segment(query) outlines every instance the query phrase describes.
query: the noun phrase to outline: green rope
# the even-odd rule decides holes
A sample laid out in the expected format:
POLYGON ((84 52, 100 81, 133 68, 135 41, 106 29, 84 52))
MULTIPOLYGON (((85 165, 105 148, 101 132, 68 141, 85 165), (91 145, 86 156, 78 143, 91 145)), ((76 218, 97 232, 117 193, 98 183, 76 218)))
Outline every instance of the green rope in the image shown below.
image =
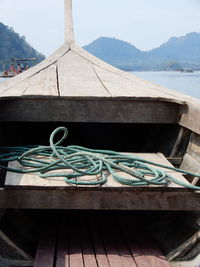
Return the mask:
POLYGON ((76 185, 102 185, 106 183, 109 174, 118 183, 130 186, 144 186, 153 185, 166 186, 172 182, 184 187, 195 190, 200 190, 200 187, 187 183, 185 183, 177 179, 160 169, 163 168, 191 176, 200 178, 200 175, 182 170, 177 168, 160 164, 135 156, 122 154, 114 151, 106 150, 96 150, 78 146, 61 146, 61 143, 68 137, 68 130, 64 127, 59 127, 53 131, 50 137, 50 145, 48 146, 0 147, 1 154, 0 155, 0 167, 12 172, 21 173, 37 173, 40 177, 45 178, 62 177, 66 183, 76 185), (21 169, 7 167, 3 165, 11 161, 17 161, 25 168, 21 169), (61 131, 64 133, 62 137, 56 144, 54 141, 56 134, 61 131), (152 165, 159 167, 159 168, 151 167, 152 165), (119 175, 119 171, 124 174, 119 175))

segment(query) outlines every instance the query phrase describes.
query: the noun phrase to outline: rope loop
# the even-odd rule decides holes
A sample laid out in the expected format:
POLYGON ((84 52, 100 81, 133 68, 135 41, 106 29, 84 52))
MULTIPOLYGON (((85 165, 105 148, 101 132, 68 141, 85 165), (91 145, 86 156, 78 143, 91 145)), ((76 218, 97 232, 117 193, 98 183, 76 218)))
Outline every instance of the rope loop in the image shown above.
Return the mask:
POLYGON ((100 150, 71 145, 72 146, 60 146, 66 139, 68 135, 68 130, 64 127, 57 128, 51 133, 49 141, 50 145, 48 146, 33 146, 11 147, 0 147, 0 167, 12 172, 21 173, 37 173, 41 178, 48 179, 61 177, 66 183, 73 185, 99 186, 105 184, 109 177, 121 184, 132 186, 147 186, 151 185, 166 186, 173 182, 178 185, 194 190, 200 190, 200 187, 187 183, 181 181, 162 170, 163 168, 191 176, 200 178, 200 175, 182 170, 177 168, 156 163, 136 156, 124 154, 109 150, 100 150), (14 168, 6 167, 5 163, 17 160, 24 168, 14 168), (59 132, 63 132, 62 136, 55 144, 54 139, 59 132))

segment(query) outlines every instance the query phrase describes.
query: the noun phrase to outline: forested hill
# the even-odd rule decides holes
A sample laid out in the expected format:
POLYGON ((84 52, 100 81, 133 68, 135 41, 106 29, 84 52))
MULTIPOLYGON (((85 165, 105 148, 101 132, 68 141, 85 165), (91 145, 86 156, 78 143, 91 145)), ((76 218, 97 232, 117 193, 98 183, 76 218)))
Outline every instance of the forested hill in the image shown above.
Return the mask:
POLYGON ((133 45, 129 43, 113 38, 105 37, 101 37, 84 47, 84 49, 103 60, 119 68, 126 70, 159 70, 164 69, 168 70, 172 69, 187 68, 200 69, 200 33, 193 32, 181 37, 173 37, 159 47, 148 51, 142 51, 137 48, 133 45))
MULTIPOLYGON (((37 58, 37 61, 33 61, 32 65, 33 64, 35 64, 41 61, 45 58, 42 54, 38 52, 32 47, 26 41, 24 36, 21 36, 17 33, 11 28, 7 26, 0 22, 0 69, 2 69, 2 64, 9 63, 12 58, 33 58, 33 57, 37 58)), ((31 65, 31 64, 32 63, 28 64, 31 65)))

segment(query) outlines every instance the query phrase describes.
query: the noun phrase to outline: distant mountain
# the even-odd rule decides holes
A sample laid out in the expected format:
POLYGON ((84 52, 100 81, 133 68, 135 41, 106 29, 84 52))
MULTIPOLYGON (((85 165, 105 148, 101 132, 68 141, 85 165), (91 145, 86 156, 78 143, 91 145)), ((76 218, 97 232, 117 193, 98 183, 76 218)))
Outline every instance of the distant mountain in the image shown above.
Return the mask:
POLYGON ((140 60, 143 56, 143 52, 138 49, 134 46, 127 42, 122 41, 115 38, 101 37, 94 41, 90 44, 84 47, 84 49, 96 56, 109 63, 115 66, 119 67, 123 67, 125 64, 128 68, 128 66, 137 65, 140 60))
MULTIPOLYGON (((45 58, 42 54, 38 52, 32 47, 27 43, 24 36, 21 36, 17 33, 11 28, 7 26, 2 23, 0 23, 0 69, 2 69, 2 64, 7 63, 7 66, 8 65, 11 59, 14 58, 33 58, 33 57, 37 58, 37 61, 34 61, 34 65, 35 64, 41 61, 45 58)), ((32 63, 28 64, 31 65, 31 64, 32 63)))
POLYGON ((200 33, 196 33, 194 32, 178 38, 174 37, 170 38, 167 42, 163 44, 159 47, 152 50, 149 53, 150 56, 158 58, 165 60, 169 60, 186 61, 196 62, 200 63, 200 33))
POLYGON ((200 33, 193 32, 181 37, 173 37, 159 47, 151 50, 147 52, 142 51, 138 49, 134 46, 128 43, 114 38, 102 37, 96 40, 90 44, 84 47, 87 51, 107 62, 115 66, 125 70, 142 70, 165 69, 170 69, 185 68, 189 67, 197 69, 200 69, 200 33))

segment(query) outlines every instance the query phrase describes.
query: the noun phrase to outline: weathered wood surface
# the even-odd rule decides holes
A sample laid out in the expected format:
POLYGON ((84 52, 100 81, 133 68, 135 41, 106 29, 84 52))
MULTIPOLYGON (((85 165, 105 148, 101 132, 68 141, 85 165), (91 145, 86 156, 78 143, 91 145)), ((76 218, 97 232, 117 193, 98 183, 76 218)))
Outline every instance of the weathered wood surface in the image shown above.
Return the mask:
POLYGON ((44 97, 49 98, 54 97, 52 98, 57 98, 59 97, 57 85, 57 68, 56 64, 53 64, 53 65, 38 73, 29 79, 29 85, 25 91, 23 91, 22 96, 26 98, 44 97), (42 87, 42 91, 41 89, 42 87))
MULTIPOLYGON (((31 187, 29 188, 40 187, 44 189, 47 187, 65 187, 70 185, 64 182, 63 178, 59 177, 47 179, 40 178, 37 174, 20 174, 12 172, 7 172, 6 176, 5 187, 15 187, 13 188, 22 187, 31 187)), ((132 155, 143 158, 146 160, 169 166, 172 166, 164 156, 163 154, 159 153, 130 153, 132 155)), ((111 175, 107 176, 108 181, 105 185, 96 187, 100 190, 109 190, 116 189, 118 190, 123 187, 125 191, 127 187, 128 189, 132 188, 128 186, 124 186, 113 179, 111 175)), ((158 167, 158 169, 162 169, 164 171, 177 179, 182 182, 188 183, 187 181, 181 174, 174 171, 168 170, 158 167)), ((23 167, 16 161, 8 163, 10 168, 16 168, 23 169, 23 167)), ((174 183, 170 183, 167 187, 180 189, 182 187, 174 183)), ((120 175, 128 178, 130 176, 121 172, 117 172, 120 175)), ((73 171, 71 170, 65 170, 65 172, 70 173, 73 171)), ((161 191, 164 191, 166 187, 161 187, 161 191)), ((64 172, 62 170, 58 172, 64 172)), ((78 188, 77 186, 77 190, 79 190, 78 188)))
POLYGON ((97 96, 105 97, 110 96, 109 92, 107 91, 99 80, 93 69, 93 67, 91 63, 78 56, 78 55, 71 51, 70 51, 58 61, 58 75, 59 89, 61 98, 68 97, 86 97, 84 96, 93 97, 99 97, 97 96))
POLYGON ((46 223, 44 224, 42 229, 39 243, 35 260, 34 267, 43 267, 41 266, 49 267, 53 267, 54 265, 54 254, 56 250, 56 243, 57 227, 55 218, 51 218, 51 221, 46 221, 46 223), (54 225, 53 223, 54 221, 54 225))
POLYGON ((0 121, 16 121, 29 122, 33 121, 38 122, 92 122, 135 123, 176 123, 179 115, 179 105, 172 103, 165 103, 142 101, 134 101, 134 99, 113 99, 103 98, 87 97, 80 99, 80 97, 76 97, 69 99, 46 99, 46 97, 43 99, 36 97, 36 100, 30 99, 7 100, 1 101, 0 110, 0 121))
POLYGON ((82 49, 80 49, 73 45, 66 44, 53 55, 41 63, 27 71, 15 77, 5 84, 1 85, 0 92, 0 99, 9 98, 48 97, 57 97, 59 94, 61 98, 76 97, 81 98, 87 96, 97 97, 101 96, 114 98, 123 97, 132 100, 137 100, 163 102, 172 102, 180 104, 184 104, 177 95, 167 91, 158 85, 154 85, 150 83, 119 70, 109 65, 94 57, 82 49), (56 70, 56 80, 52 91, 52 73, 49 80, 46 76, 46 69, 50 68, 51 64, 56 70), (18 86, 17 91, 14 89, 18 86))
MULTIPOLYGON (((184 104, 184 103, 176 93, 170 92, 160 86, 143 80, 135 76, 126 73, 113 67, 88 53, 82 49, 75 46, 73 42, 71 26, 68 25, 69 39, 63 47, 62 47, 53 55, 41 63, 25 72, 15 77, 6 83, 1 85, 0 90, 0 99, 11 98, 20 98, 24 99, 32 97, 33 98, 48 98, 60 96, 61 100, 63 98, 75 97, 80 99, 86 96, 96 98, 101 96, 108 97, 112 99, 122 97, 130 101, 134 100, 162 102, 184 104), (53 74, 53 69, 55 70, 53 74)), ((70 9, 69 13, 71 13, 71 3, 67 1, 66 4, 66 9, 70 9)), ((67 22, 66 24, 70 24, 71 19, 67 22)))
POLYGON ((65 0, 65 43, 70 44, 74 42, 74 37, 73 24, 72 7, 72 0, 65 0))
MULTIPOLYGON (((34 80, 32 79, 36 77, 39 72, 46 72, 46 71, 49 67, 57 62, 57 60, 67 53, 69 50, 69 45, 65 44, 64 44, 49 57, 45 60, 33 67, 32 67, 24 72, 5 82, 1 84, 0 89, 0 100, 9 98, 17 98, 22 97, 24 90, 28 90, 29 80, 29 79, 34 80)), ((52 91, 48 89, 45 93, 45 90, 43 93, 43 87, 41 87, 41 83, 37 85, 40 87, 41 95, 43 95, 44 96, 47 91, 52 91)), ((50 87, 52 86, 51 81, 49 85, 50 87)), ((34 90, 32 93, 33 93, 34 96, 34 90)), ((55 94, 58 95, 58 93, 55 94)))
POLYGON ((180 118, 179 124, 187 128, 188 128, 198 134, 200 134, 200 100, 192 98, 193 97, 187 97, 186 101, 188 106, 186 111, 185 109, 185 112, 183 112, 180 118))
MULTIPOLYGON (((130 210, 130 209, 143 210, 199 210, 200 193, 189 190, 176 185, 171 184, 167 187, 152 186, 140 187, 131 187, 122 185, 109 178, 109 181, 107 185, 95 187, 80 187, 70 186, 61 181, 48 181, 41 179, 38 180, 33 174, 30 179, 29 175, 17 175, 12 173, 8 173, 5 188, 0 190, 0 208, 34 208, 57 209, 111 209, 130 210)), ((154 159, 158 162, 170 165, 160 153, 156 155, 149 154, 146 158, 149 159, 154 159)), ((171 175, 175 176, 185 182, 187 181, 180 174, 176 175, 171 171, 169 171, 171 175)))
MULTIPOLYGON (((176 119, 181 125, 190 129, 197 133, 200 133, 200 124, 199 120, 200 112, 200 101, 147 81, 120 70, 100 60, 74 44, 74 40, 72 16, 72 5, 71 0, 65 0, 65 44, 46 60, 34 67, 0 85, 0 100, 7 99, 21 99, 25 100, 31 98, 42 100, 46 98, 72 98, 81 99, 87 96, 88 97, 98 98, 103 96, 112 99, 116 99, 120 97, 136 103, 139 101, 148 103, 154 101, 156 105, 160 102, 165 103, 163 106, 163 113, 169 113, 165 109, 165 104, 170 102, 180 104, 183 108, 177 110, 176 119)), ((138 122, 144 123, 142 111, 138 109, 132 112, 137 112, 138 122)), ((39 112, 33 120, 37 120, 41 121, 39 112)), ((159 112, 155 112, 155 121, 159 115, 159 112)), ((149 111, 145 105, 145 111, 147 115, 149 111)), ((8 107, 13 113, 12 105, 8 107)), ((22 100, 19 105, 24 105, 22 100)), ((99 107, 93 106, 94 110, 99 107)), ((150 119, 149 123, 154 122, 150 119)), ((102 115, 102 119, 105 115, 105 114, 102 115)), ((48 118, 50 121, 50 114, 48 118)))
POLYGON ((109 267, 162 267, 169 267, 170 265, 167 261, 157 245, 152 242, 151 237, 148 233, 144 236, 139 219, 134 216, 129 216, 129 220, 128 225, 132 224, 132 228, 128 227, 123 224, 127 224, 127 215, 122 222, 118 222, 116 215, 89 213, 79 213, 80 214, 75 213, 63 215, 59 227, 59 219, 58 215, 53 215, 58 218, 58 223, 54 225, 60 229, 58 233, 62 232, 62 236, 55 238, 49 230, 49 233, 40 240, 38 251, 41 255, 41 248, 42 250, 42 258, 40 259, 37 254, 35 267, 40 266, 52 267, 48 260, 54 258, 54 266, 59 267, 109 267), (49 244, 48 239, 58 239, 52 243, 52 255, 49 254, 49 244), (135 239, 136 235, 138 236, 142 235, 144 243, 141 243, 140 239, 135 239), (60 255, 60 247, 62 247, 62 252, 60 255), (41 265, 37 264, 40 260, 41 265), (46 257, 43 256, 46 251, 46 257), (63 223, 63 219, 67 224, 63 223))
MULTIPOLYGON (((113 91, 113 96, 116 97, 120 95, 126 95, 127 89, 123 90, 123 84, 129 87, 127 96, 131 96, 129 94, 133 96, 139 97, 139 95, 144 98, 147 97, 146 99, 151 101, 152 97, 154 100, 161 101, 175 102, 176 103, 183 104, 185 103, 180 94, 172 90, 169 90, 161 86, 145 80, 139 77, 130 74, 126 72, 116 68, 109 64, 103 61, 89 53, 85 50, 73 44, 71 47, 72 51, 76 52, 80 56, 87 60, 91 61, 97 71, 99 71, 99 76, 102 81, 106 81, 104 76, 106 72, 107 80, 112 82, 109 90, 113 91), (115 79, 112 78, 117 76, 117 79, 120 79, 121 87, 117 94, 115 89, 116 83, 115 79), (130 92, 130 88, 133 88, 132 93, 130 92), (148 95, 146 95, 147 89, 148 91, 148 95)), ((119 83, 118 86, 119 89, 119 83)))
POLYGON ((173 261, 169 264, 171 264, 171 267, 198 267, 200 262, 200 255, 197 256, 197 257, 187 261, 173 261))
MULTIPOLYGON (((185 170, 195 173, 200 174, 200 137, 198 134, 194 133, 192 133, 188 146, 187 150, 183 158, 183 159, 182 163, 180 167, 185 170)), ((195 184, 199 185, 200 183, 200 179, 196 177, 197 178, 192 177, 188 177, 188 179, 190 179, 193 184, 195 184)))
POLYGON ((200 135, 193 133, 191 134, 193 135, 191 135, 187 150, 187 153, 191 156, 196 160, 200 162, 200 135))
POLYGON ((8 189, 0 188, 0 208, 9 208, 32 209, 80 209, 103 210, 186 210, 195 210, 200 211, 200 192, 191 192, 190 190, 182 189, 179 190, 171 188, 162 192, 159 188, 142 188, 141 190, 135 189, 128 190, 123 188, 120 190, 105 190, 101 191, 94 188, 78 188, 80 189, 64 187, 66 188, 42 190, 40 188, 36 189, 21 188, 15 189, 10 188, 8 189))

